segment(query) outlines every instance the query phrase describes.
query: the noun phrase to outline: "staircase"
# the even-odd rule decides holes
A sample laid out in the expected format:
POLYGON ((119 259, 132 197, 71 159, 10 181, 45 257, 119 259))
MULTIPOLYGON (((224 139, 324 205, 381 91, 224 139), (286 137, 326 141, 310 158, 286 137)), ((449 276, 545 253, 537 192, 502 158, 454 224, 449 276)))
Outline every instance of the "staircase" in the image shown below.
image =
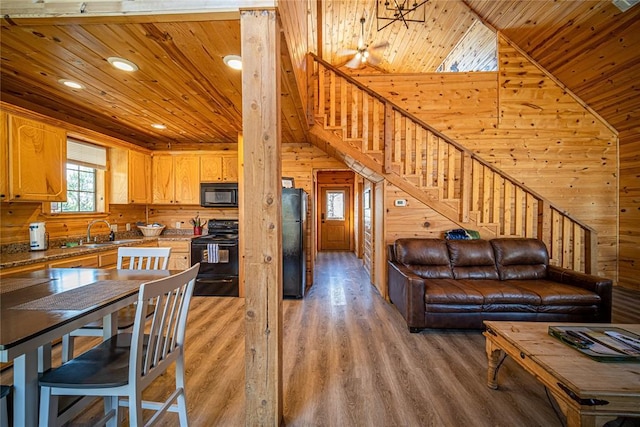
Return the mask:
POLYGON ((506 237, 532 237, 540 239, 547 245, 551 264, 587 273, 595 273, 597 269, 597 236, 595 230, 574 218, 535 192, 422 121, 311 53, 308 61, 309 103, 313 103, 310 135, 313 143, 330 154, 341 159, 356 172, 375 182, 386 180, 463 228, 478 230, 483 238, 506 237))

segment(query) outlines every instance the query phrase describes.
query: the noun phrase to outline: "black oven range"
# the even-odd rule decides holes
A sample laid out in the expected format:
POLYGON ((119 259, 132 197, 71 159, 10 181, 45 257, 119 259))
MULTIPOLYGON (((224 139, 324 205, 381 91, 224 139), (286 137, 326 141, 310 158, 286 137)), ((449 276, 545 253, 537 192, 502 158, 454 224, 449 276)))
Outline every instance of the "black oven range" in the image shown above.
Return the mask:
POLYGON ((194 295, 201 296, 239 296, 239 284, 238 223, 238 219, 210 219, 207 224, 207 234, 192 240, 191 245, 191 266, 199 262, 200 266, 194 290, 194 295))

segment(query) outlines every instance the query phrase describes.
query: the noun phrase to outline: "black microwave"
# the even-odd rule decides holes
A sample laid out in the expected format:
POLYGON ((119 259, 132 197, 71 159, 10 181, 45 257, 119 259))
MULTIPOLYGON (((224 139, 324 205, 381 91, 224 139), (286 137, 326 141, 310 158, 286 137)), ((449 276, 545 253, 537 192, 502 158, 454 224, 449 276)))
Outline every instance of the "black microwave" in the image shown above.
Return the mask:
POLYGON ((200 183, 200 194, 201 206, 206 207, 210 207, 229 208, 238 207, 238 183, 200 183))

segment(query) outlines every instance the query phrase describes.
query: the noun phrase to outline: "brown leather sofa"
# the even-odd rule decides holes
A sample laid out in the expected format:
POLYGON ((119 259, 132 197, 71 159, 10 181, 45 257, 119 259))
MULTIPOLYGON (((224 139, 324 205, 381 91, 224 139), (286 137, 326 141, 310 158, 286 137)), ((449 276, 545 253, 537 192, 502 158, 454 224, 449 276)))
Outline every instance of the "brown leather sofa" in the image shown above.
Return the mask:
POLYGON ((542 321, 557 322, 611 322, 612 281, 607 279, 550 265, 546 245, 537 239, 519 238, 501 238, 489 240, 450 240, 417 238, 397 239, 394 245, 389 245, 388 262, 388 282, 390 299, 404 317, 411 332, 416 332, 424 328, 447 328, 482 329, 484 320, 542 321))

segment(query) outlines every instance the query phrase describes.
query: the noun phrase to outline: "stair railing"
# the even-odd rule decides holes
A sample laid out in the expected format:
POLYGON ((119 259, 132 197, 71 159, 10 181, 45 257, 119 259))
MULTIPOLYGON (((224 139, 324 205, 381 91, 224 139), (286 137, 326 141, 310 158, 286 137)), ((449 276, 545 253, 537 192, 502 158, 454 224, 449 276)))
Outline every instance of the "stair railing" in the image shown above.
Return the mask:
MULTIPOLYGON (((551 264, 589 273, 597 270, 597 234, 594 229, 576 219, 532 190, 421 120, 313 54, 308 55, 309 106, 313 106, 313 121, 325 129, 339 134, 344 142, 352 145, 363 153, 378 159, 382 165, 380 174, 396 174, 424 191, 437 191, 440 199, 457 209, 459 217, 452 220, 492 230, 496 237, 536 237, 547 245, 551 264)), ((426 197, 422 201, 427 204, 430 198, 426 197)))

